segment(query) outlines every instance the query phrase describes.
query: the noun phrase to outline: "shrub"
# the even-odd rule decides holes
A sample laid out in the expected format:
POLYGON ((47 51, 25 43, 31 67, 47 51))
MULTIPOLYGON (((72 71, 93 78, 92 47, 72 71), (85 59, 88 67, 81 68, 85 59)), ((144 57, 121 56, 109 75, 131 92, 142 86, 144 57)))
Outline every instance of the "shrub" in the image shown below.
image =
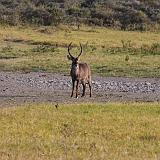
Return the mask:
POLYGON ((70 24, 80 23, 92 25, 97 25, 101 26, 119 28, 123 30, 139 30, 143 31, 151 28, 159 28, 160 24, 160 1, 154 0, 122 0, 124 1, 117 0, 113 1, 109 0, 0 0, 0 23, 12 25, 17 25, 23 23, 29 24, 44 25, 44 26, 49 25, 57 25, 61 23, 70 24))

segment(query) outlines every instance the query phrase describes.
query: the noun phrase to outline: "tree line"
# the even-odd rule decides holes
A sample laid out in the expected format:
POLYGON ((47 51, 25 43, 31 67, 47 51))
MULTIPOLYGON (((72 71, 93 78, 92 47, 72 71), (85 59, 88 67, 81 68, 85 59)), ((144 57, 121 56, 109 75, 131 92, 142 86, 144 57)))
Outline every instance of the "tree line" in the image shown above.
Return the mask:
POLYGON ((0 23, 10 25, 42 25, 46 26, 62 24, 74 24, 78 26, 82 24, 93 25, 108 27, 115 28, 123 30, 140 30, 142 31, 152 29, 158 29, 160 25, 160 0, 122 0, 124 1, 118 0, 85 0, 0 0, 0 23))

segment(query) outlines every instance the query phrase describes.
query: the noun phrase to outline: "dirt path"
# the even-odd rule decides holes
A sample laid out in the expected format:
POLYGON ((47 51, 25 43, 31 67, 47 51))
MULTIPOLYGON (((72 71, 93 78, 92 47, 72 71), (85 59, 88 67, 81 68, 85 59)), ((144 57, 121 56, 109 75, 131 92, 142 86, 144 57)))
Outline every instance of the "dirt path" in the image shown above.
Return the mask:
MULTIPOLYGON (((109 77, 107 78, 95 76, 92 78, 93 96, 92 98, 89 98, 89 90, 87 87, 87 95, 83 98, 79 97, 78 99, 74 98, 70 98, 71 86, 71 78, 68 76, 56 74, 46 73, 30 73, 24 74, 20 73, 0 72, 0 106, 6 106, 18 104, 29 103, 39 103, 48 102, 59 103, 94 102, 126 102, 130 101, 139 102, 160 102, 160 78, 116 78, 109 77)), ((82 89, 80 88, 80 89, 82 93, 82 89)))

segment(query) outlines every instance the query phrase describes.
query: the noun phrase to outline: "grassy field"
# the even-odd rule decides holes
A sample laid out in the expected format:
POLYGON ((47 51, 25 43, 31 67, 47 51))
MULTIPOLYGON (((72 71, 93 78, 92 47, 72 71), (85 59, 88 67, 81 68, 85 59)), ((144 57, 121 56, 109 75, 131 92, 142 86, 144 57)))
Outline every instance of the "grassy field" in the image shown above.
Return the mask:
POLYGON ((70 66, 69 68, 70 62, 66 59, 67 51, 67 45, 72 41, 75 47, 72 52, 76 55, 78 51, 79 42, 83 43, 84 53, 81 57, 81 61, 87 62, 92 66, 92 73, 104 76, 117 76, 140 77, 160 77, 160 37, 159 33, 147 32, 128 32, 111 30, 104 28, 87 27, 83 27, 79 30, 73 27, 62 26, 56 27, 8 27, 0 26, 0 70, 7 71, 22 71, 26 72, 31 71, 43 71, 61 73, 69 73, 70 66))
POLYGON ((66 160, 76 159, 81 160, 108 159, 139 160, 137 159, 155 160, 160 158, 160 104, 140 104, 136 103, 134 104, 84 104, 62 105, 61 104, 57 110, 53 105, 46 104, 42 105, 30 105, 26 107, 0 108, 0 154, 1 160, 50 160, 57 159, 66 160))

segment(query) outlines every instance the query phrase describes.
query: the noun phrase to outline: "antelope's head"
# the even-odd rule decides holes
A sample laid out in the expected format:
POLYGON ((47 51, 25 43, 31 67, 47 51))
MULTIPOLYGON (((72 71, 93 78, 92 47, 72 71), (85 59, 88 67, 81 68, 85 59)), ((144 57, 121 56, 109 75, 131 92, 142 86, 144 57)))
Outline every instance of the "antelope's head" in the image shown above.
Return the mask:
POLYGON ((70 54, 70 50, 72 43, 73 42, 71 42, 68 47, 68 54, 70 55, 67 55, 67 58, 72 61, 72 67, 77 67, 78 65, 79 57, 81 56, 82 52, 82 46, 80 42, 80 48, 81 49, 79 55, 76 57, 72 56, 71 52, 70 54))

